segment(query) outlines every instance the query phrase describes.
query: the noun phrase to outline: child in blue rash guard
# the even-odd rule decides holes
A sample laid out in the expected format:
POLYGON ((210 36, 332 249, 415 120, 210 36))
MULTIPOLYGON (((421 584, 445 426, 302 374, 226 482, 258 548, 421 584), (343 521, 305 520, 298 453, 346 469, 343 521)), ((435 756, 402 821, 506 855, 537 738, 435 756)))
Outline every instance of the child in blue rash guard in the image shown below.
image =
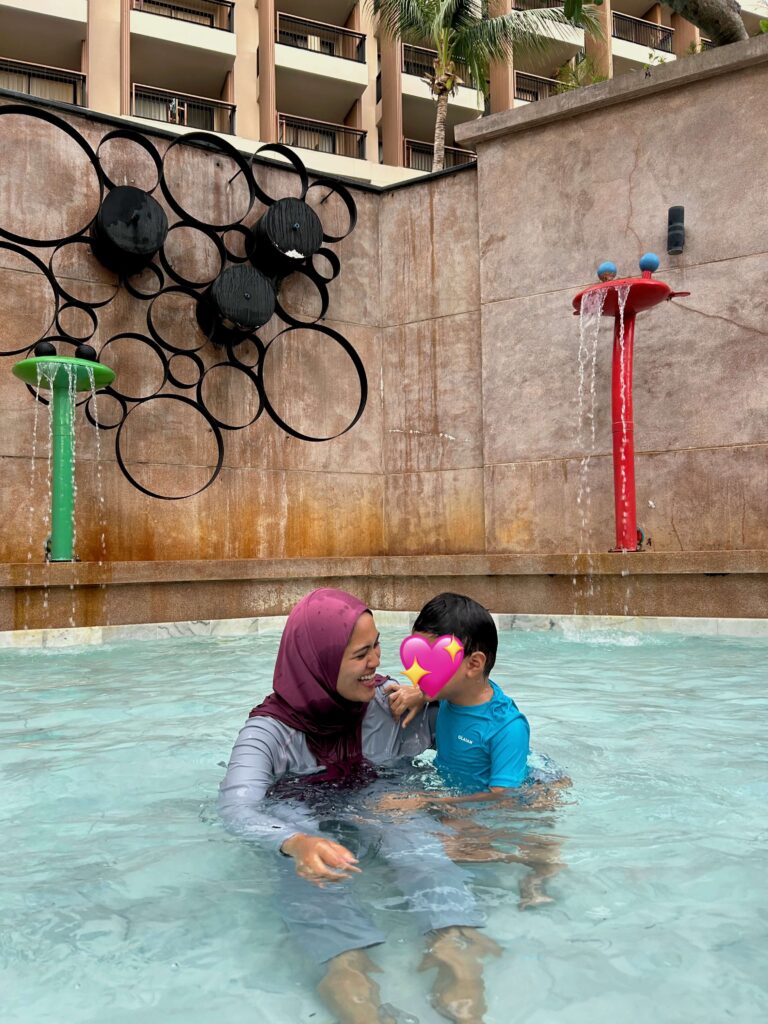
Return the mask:
MULTIPOLYGON (((464 657, 451 679, 438 691, 439 708, 436 726, 436 765, 445 783, 461 794, 439 797, 432 794, 392 794, 378 803, 379 810, 396 812, 413 811, 428 807, 440 812, 441 806, 484 802, 518 796, 517 791, 524 781, 546 781, 528 770, 530 730, 528 722, 517 706, 489 677, 495 662, 498 643, 497 629, 489 612, 469 597, 443 592, 425 605, 414 623, 413 632, 432 642, 440 636, 452 635, 463 643, 464 657)), ((514 830, 503 834, 485 827, 469 817, 461 816, 440 819, 453 831, 442 840, 450 857, 459 861, 502 861, 523 864, 532 871, 520 881, 521 909, 551 902, 543 884, 560 870, 559 843, 555 837, 514 830), (492 842, 495 837, 509 839, 517 845, 518 853, 497 851, 492 842)), ((528 810, 551 809, 557 804, 560 788, 570 785, 570 780, 558 773, 546 780, 547 786, 526 786, 521 804, 528 810)), ((393 714, 407 724, 428 700, 416 686, 393 687, 389 699, 393 714)))
MULTIPOLYGON (((476 794, 476 799, 487 799, 489 794, 519 787, 526 778, 530 733, 528 722, 515 703, 489 677, 495 663, 498 641, 496 626, 488 611, 472 599, 458 594, 444 593, 432 599, 420 612, 413 627, 414 634, 422 635, 430 641, 444 635, 454 635, 464 646, 464 656, 456 672, 437 694, 440 702, 436 728, 437 767, 447 784, 468 794, 476 794)), ((391 694, 390 703, 396 715, 422 706, 426 698, 414 687, 402 687, 391 694)))

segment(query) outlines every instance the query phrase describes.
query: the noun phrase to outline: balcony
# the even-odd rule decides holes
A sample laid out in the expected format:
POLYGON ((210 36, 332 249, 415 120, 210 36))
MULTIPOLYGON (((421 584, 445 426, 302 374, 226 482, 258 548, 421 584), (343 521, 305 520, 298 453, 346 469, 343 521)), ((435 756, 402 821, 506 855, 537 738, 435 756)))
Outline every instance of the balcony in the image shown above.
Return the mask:
MULTIPOLYGON (((413 75, 420 77, 434 73, 434 63, 437 57, 437 51, 404 43, 402 50, 402 70, 404 74, 413 75)), ((464 85, 474 88, 469 71, 465 66, 457 63, 456 70, 457 74, 463 81, 464 85)))
POLYGON ((513 4, 513 9, 519 11, 550 8, 562 8, 564 5, 563 0, 516 0, 513 4))
POLYGON ((346 126, 279 113, 278 118, 278 142, 291 147, 327 154, 365 160, 365 152, 366 132, 346 126))
POLYGON ((134 81, 154 83, 154 87, 173 91, 178 90, 197 95, 221 96, 227 74, 234 68, 237 45, 233 22, 234 4, 225 0, 130 0, 130 19, 131 74, 134 81))
POLYGON ((673 54, 673 39, 674 29, 626 15, 612 12, 612 38, 641 46, 645 51, 656 50, 666 53, 673 54))
POLYGON ((221 101, 133 83, 132 89, 132 114, 138 117, 194 129, 235 135, 235 106, 221 101))
MULTIPOLYGON (((432 143, 427 143, 410 139, 404 139, 404 166, 410 169, 428 172, 432 171, 434 147, 432 143)), ((445 146, 445 160, 444 165, 446 169, 475 163, 477 158, 474 152, 455 147, 445 146)))
POLYGON ((283 45, 364 64, 366 60, 365 47, 366 35, 343 28, 290 15, 279 13, 276 28, 276 42, 283 45))
POLYGON ((87 0, 0 0, 0 50, 3 59, 24 62, 58 70, 62 69, 80 72, 82 68, 82 51, 87 32, 87 0))
POLYGON ((176 3, 171 0, 132 0, 132 9, 138 11, 230 32, 234 32, 234 3, 227 0, 187 0, 183 3, 176 3))
POLYGON ((85 105, 85 78, 83 74, 63 69, 13 60, 0 59, 0 87, 20 93, 44 99, 59 101, 81 106, 85 105))
POLYGON ((563 90, 562 84, 556 80, 539 76, 515 72, 515 99, 525 103, 536 102, 560 94, 563 90))

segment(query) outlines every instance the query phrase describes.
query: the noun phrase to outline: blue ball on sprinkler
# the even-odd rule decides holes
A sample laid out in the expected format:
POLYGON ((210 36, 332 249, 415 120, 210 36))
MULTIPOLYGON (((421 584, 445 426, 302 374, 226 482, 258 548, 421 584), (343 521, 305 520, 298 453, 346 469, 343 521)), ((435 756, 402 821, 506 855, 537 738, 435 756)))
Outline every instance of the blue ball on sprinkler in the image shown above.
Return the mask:
POLYGON ((617 274, 617 269, 616 264, 611 261, 604 261, 597 267, 597 275, 600 281, 607 281, 615 279, 617 274))
POLYGON ((652 273, 656 272, 660 265, 659 257, 653 253, 646 253, 641 258, 639 262, 640 269, 644 272, 648 271, 652 273))

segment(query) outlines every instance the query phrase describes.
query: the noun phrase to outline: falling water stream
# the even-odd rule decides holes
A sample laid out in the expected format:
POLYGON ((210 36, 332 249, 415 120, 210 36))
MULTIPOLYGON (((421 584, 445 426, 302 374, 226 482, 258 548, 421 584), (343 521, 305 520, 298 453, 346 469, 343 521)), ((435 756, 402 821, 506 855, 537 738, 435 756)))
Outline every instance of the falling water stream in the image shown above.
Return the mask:
POLYGON ((25 598, 24 629, 28 629, 29 612, 32 577, 32 566, 34 535, 34 500, 36 476, 37 443, 40 401, 41 369, 38 364, 37 371, 37 381, 34 396, 34 407, 30 480, 27 531, 27 562, 25 578, 25 598))
MULTIPOLYGON (((96 478, 98 517, 99 542, 98 565, 100 569, 104 566, 106 559, 106 516, 104 492, 101 465, 100 429, 94 372, 92 368, 88 366, 87 370, 90 388, 90 396, 89 403, 94 421, 96 445, 96 478)), ((99 584, 101 592, 105 591, 106 585, 103 580, 99 584)), ((110 624, 106 618, 105 625, 110 624)))
POLYGON ((596 374, 597 348, 606 291, 600 290, 586 293, 581 303, 579 318, 579 346, 578 359, 579 369, 577 449, 583 452, 580 464, 577 497, 577 506, 579 514, 579 543, 573 561, 574 614, 578 611, 580 602, 593 594, 593 580, 589 538, 589 526, 591 495, 589 476, 590 460, 595 448, 596 430, 596 374), (586 582, 579 591, 579 553, 586 553, 586 565, 582 570, 581 577, 586 576, 586 582), (589 441, 584 438, 586 421, 589 423, 589 441), (589 399, 587 407, 587 381, 589 390, 589 399))

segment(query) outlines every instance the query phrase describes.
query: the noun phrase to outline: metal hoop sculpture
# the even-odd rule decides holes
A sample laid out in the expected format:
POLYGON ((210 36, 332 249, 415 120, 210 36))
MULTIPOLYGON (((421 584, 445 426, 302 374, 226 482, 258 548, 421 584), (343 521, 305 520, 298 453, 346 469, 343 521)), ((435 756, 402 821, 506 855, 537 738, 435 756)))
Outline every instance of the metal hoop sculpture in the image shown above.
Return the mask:
MULTIPOLYGON (((146 334, 131 330, 115 333, 102 344, 100 355, 109 355, 118 341, 147 346, 162 373, 160 383, 146 394, 129 394, 121 381, 98 392, 116 404, 108 423, 94 414, 93 395, 81 401, 87 421, 98 430, 114 431, 116 461, 125 478, 144 495, 164 500, 178 500, 201 493, 219 477, 224 462, 226 433, 251 427, 264 413, 289 436, 315 444, 351 431, 366 408, 368 385, 363 363, 353 346, 342 334, 321 323, 329 307, 328 285, 340 275, 341 261, 328 245, 345 239, 356 226, 357 211, 353 196, 341 182, 329 179, 310 181, 306 167, 294 151, 280 144, 267 144, 249 159, 220 137, 196 130, 172 140, 162 156, 149 138, 131 127, 106 131, 95 150, 69 122, 42 108, 24 104, 0 105, 0 117, 12 115, 38 120, 65 134, 85 156, 93 172, 99 206, 76 231, 52 238, 24 236, 0 222, 0 247, 29 261, 50 288, 51 315, 40 337, 0 356, 19 356, 43 339, 72 347, 93 338, 99 328, 99 312, 106 310, 122 289, 146 310, 146 334), (310 328, 339 346, 350 359, 359 383, 359 400, 351 422, 333 435, 313 435, 290 424, 275 410, 264 383, 264 367, 270 348, 285 335, 310 328), (128 466, 125 452, 126 424, 133 412, 157 401, 173 402, 197 413, 215 441, 217 457, 205 484, 182 495, 159 494, 137 479, 128 466), (244 176, 244 212, 234 220, 219 216, 211 223, 193 215, 169 182, 169 155, 182 143, 232 162, 238 170, 225 187, 244 176), (118 284, 109 296, 88 301, 77 296, 70 280, 56 274, 57 257, 69 245, 84 245, 117 276, 118 284), (167 238, 183 227, 199 232, 216 249, 218 268, 195 281, 183 274, 166 248, 167 238), (157 176, 150 190, 116 182, 117 174, 106 170, 106 143, 118 140, 130 142, 147 154, 157 176), (233 374, 254 394, 256 413, 230 417, 206 403, 206 382, 233 374), (299 178, 299 195, 271 196, 258 181, 258 156, 281 156, 299 178), (279 297, 280 286, 293 274, 316 287, 321 305, 319 315, 305 319, 286 309, 279 297), (195 335, 186 346, 166 337, 158 304, 166 296, 195 303, 187 328, 195 335), (340 198, 350 218, 346 232, 334 234, 323 222, 322 206, 332 194, 340 198), (67 329, 61 318, 68 313, 84 314, 89 326, 83 335, 67 329), (257 333, 276 314, 286 326, 265 343, 257 333), (245 224, 257 199, 266 209, 255 225, 245 224), (326 195, 313 207, 306 201, 313 189, 327 189, 326 195), (155 191, 178 219, 169 225, 155 191), (52 249, 47 263, 30 249, 52 249), (184 394, 166 391, 168 385, 184 394)), ((44 405, 48 401, 28 386, 29 393, 44 405)))

